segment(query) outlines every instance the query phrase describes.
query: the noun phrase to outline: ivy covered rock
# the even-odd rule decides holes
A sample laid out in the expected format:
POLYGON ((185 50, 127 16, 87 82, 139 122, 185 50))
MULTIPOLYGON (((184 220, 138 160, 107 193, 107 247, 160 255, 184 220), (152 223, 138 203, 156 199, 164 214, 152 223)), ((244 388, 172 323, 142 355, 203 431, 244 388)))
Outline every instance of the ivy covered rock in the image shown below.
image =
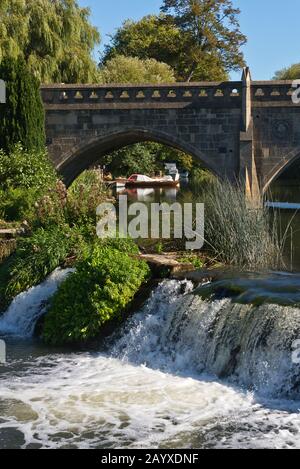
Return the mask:
POLYGON ((49 310, 45 318, 43 333, 43 338, 47 343, 54 344, 81 343, 98 336, 101 332, 102 327, 112 320, 121 319, 124 311, 149 275, 149 268, 145 262, 137 259, 128 254, 108 245, 98 243, 89 250, 77 265, 76 271, 67 278, 52 299, 49 310))

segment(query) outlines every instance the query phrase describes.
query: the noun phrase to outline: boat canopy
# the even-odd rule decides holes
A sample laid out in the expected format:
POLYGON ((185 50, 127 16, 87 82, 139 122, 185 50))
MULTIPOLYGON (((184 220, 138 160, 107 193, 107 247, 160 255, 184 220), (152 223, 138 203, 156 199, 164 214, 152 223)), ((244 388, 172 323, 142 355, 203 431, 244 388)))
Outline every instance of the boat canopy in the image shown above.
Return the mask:
POLYGON ((170 176, 166 176, 159 178, 151 178, 145 175, 137 174, 135 174, 129 177, 127 182, 139 182, 137 183, 144 182, 165 182, 169 182, 173 181, 173 178, 170 176))
POLYGON ((153 180, 153 179, 145 175, 135 174, 131 176, 130 176, 128 180, 128 181, 133 182, 152 182, 153 180))

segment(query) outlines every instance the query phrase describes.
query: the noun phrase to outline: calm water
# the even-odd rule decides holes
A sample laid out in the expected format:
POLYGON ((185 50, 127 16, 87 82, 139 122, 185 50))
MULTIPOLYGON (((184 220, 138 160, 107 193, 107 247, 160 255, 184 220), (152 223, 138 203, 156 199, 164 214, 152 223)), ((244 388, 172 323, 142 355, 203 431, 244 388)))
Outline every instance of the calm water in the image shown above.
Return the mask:
MULTIPOLYGON (((191 282, 163 281, 152 294, 143 309, 139 311, 105 344, 101 343, 96 349, 82 352, 49 348, 32 338, 35 323, 42 313, 45 303, 70 271, 57 270, 41 285, 19 296, 0 320, 0 336, 7 341, 7 364, 0 366, 0 448, 257 448, 300 448, 300 365, 293 361, 293 344, 300 334, 300 275, 277 273, 230 275, 209 292, 206 285, 194 292, 191 282), (223 296, 223 290, 234 293, 223 296)), ((132 200, 157 201, 163 199, 173 201, 182 197, 187 201, 190 196, 187 189, 177 193, 172 190, 165 193, 141 192, 130 195, 132 200)), ((300 245, 297 234, 300 224, 299 215, 293 219, 294 247, 293 263, 300 266, 300 245)), ((283 227, 294 212, 281 211, 283 227)))
MULTIPOLYGON (((270 213, 274 212, 279 219, 279 225, 280 235, 285 238, 284 248, 286 269, 290 271, 300 271, 300 184, 295 181, 291 181, 281 180, 273 185, 266 197, 266 201, 270 201, 274 204, 275 208, 270 208, 270 213), (277 202, 284 203, 282 208, 275 203, 277 202)), ((134 189, 128 190, 121 189, 119 193, 128 196, 129 203, 142 202, 149 205, 154 202, 167 202, 171 204, 177 201, 181 203, 188 202, 192 203, 195 202, 193 193, 188 183, 184 183, 179 188, 161 189, 134 189)))

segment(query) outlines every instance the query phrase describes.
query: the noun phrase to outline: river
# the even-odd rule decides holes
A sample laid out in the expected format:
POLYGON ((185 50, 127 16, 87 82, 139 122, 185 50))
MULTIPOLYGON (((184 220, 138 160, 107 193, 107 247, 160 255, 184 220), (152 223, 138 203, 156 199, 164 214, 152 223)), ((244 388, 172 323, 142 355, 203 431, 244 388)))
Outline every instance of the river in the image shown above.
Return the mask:
MULTIPOLYGON (((215 295, 207 297, 207 284, 197 289, 188 281, 165 280, 154 290, 144 306, 138 311, 109 339, 90 350, 79 351, 48 348, 33 338, 34 325, 44 310, 46 302, 69 272, 57 269, 43 284, 20 295, 0 319, 0 335, 7 343, 7 363, 0 367, 0 448, 247 448, 300 448, 300 365, 295 362, 293 351, 294 340, 300 339, 300 322, 299 293, 300 277, 299 273, 271 273, 233 276, 224 280, 240 295, 215 295)), ((296 215, 294 221, 295 231, 298 220, 296 215)), ((297 256, 294 252, 295 266, 297 256)))

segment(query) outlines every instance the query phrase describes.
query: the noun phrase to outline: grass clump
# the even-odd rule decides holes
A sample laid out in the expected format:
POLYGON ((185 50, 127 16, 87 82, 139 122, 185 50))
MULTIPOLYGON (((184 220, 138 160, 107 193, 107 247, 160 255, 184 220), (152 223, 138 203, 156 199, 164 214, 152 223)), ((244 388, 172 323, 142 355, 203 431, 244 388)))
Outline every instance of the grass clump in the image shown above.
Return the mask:
POLYGON ((268 209, 262 205, 256 206, 249 201, 242 187, 233 185, 229 182, 222 182, 217 180, 205 187, 200 200, 205 203, 205 237, 206 245, 216 259, 223 263, 233 265, 243 269, 253 270, 258 269, 276 269, 283 266, 283 242, 280 242, 277 218, 272 217, 268 209))

